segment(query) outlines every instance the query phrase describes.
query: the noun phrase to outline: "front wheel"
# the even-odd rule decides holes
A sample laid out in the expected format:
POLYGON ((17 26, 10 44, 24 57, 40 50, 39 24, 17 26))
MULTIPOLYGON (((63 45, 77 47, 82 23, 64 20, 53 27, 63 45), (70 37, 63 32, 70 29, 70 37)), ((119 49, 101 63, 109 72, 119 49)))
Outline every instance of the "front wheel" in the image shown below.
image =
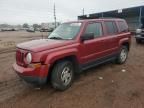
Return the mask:
POLYGON ((116 61, 118 64, 122 64, 126 62, 128 55, 128 48, 126 46, 122 46, 122 47, 118 56, 116 60, 116 61))
POLYGON ((71 85, 73 81, 74 75, 74 69, 73 64, 69 61, 60 61, 62 62, 58 62, 54 67, 52 72, 51 81, 53 87, 58 90, 63 91, 69 88, 71 85))

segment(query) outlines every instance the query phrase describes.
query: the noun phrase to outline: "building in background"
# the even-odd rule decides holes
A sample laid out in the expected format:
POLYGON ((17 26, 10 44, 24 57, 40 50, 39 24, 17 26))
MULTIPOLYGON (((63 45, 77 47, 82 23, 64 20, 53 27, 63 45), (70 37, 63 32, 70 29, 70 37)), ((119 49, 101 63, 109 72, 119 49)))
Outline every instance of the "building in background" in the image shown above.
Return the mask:
POLYGON ((144 6, 137 6, 139 7, 134 7, 122 9, 110 11, 105 12, 95 13, 87 15, 78 16, 78 19, 81 20, 88 19, 103 18, 122 18, 126 20, 130 28, 130 30, 135 30, 135 29, 140 27, 142 23, 143 21, 144 23, 144 6))

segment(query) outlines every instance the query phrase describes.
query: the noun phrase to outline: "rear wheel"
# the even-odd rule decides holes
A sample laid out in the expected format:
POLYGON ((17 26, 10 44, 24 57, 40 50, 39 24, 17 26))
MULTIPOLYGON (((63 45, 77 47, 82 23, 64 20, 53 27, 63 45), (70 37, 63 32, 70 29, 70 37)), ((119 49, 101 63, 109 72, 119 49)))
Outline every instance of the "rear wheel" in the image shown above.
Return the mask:
POLYGON ((128 48, 126 46, 122 46, 119 54, 116 60, 116 61, 118 64, 122 64, 126 62, 128 55, 128 48))
POLYGON ((140 39, 136 39, 136 43, 139 43, 137 44, 141 43, 141 40, 140 39))
POLYGON ((74 75, 74 71, 73 64, 69 61, 60 61, 62 62, 58 62, 54 67, 52 72, 51 81, 53 87, 58 90, 63 91, 69 88, 71 85, 73 81, 74 75))

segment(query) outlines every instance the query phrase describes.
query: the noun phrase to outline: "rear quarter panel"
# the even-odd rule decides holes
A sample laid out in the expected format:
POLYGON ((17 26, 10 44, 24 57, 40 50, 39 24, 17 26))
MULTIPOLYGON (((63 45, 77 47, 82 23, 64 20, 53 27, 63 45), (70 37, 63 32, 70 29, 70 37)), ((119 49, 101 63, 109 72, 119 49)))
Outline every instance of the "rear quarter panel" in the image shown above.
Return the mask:
POLYGON ((119 43, 118 41, 118 47, 121 48, 121 45, 124 43, 129 43, 130 46, 131 44, 131 37, 132 35, 130 31, 129 33, 129 28, 127 22, 124 20, 120 20, 116 21, 116 22, 118 29, 119 33, 118 38, 119 43), (124 22, 126 27, 127 27, 127 31, 125 32, 120 32, 120 28, 118 22, 119 21, 124 22))

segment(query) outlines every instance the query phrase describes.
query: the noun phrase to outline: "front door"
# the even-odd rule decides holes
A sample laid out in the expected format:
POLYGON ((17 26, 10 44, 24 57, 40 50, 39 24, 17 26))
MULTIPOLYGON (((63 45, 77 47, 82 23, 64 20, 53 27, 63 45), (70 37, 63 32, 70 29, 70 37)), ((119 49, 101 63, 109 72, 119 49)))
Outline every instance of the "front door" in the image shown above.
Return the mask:
POLYGON ((102 22, 91 22, 89 23, 88 23, 84 31, 84 34, 90 33, 94 33, 95 38, 91 40, 84 40, 86 41, 82 42, 80 48, 81 46, 80 50, 81 48, 81 59, 82 63, 85 63, 83 64, 88 63, 94 61, 99 58, 103 57, 104 56, 105 46, 104 42, 105 38, 104 40, 105 37, 103 31, 102 22))

